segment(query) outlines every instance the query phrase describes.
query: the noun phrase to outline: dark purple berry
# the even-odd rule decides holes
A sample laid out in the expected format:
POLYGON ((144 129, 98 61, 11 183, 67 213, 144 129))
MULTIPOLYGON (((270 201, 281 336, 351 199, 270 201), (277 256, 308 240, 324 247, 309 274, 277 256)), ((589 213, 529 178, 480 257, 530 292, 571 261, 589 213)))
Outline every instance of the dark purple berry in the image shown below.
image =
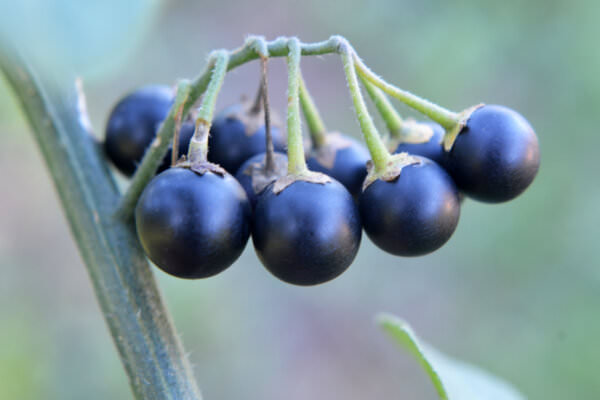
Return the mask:
POLYGON ((173 100, 173 93, 170 87, 155 85, 143 87, 129 94, 119 101, 110 114, 107 124, 104 146, 107 156, 122 173, 128 176, 132 175, 148 147, 156 135, 158 127, 167 115, 173 100))
POLYGON ((229 267, 241 254, 248 240, 250 229, 250 208, 244 190, 234 178, 228 174, 221 176, 212 172, 205 172, 202 176, 189 169, 176 167, 169 169, 155 177, 145 189, 140 198, 135 211, 136 226, 140 241, 150 260, 167 273, 181 278, 192 279, 209 277, 219 273, 229 267))
POLYGON ((257 254, 264 266, 275 276, 285 282, 297 285, 314 285, 326 282, 338 276, 348 268, 357 254, 361 237, 360 217, 352 196, 339 182, 333 180, 325 184, 300 181, 296 181, 277 194, 273 190, 272 184, 259 195, 254 214, 252 237, 257 254))
POLYGON ((364 229, 371 240, 384 251, 401 256, 419 256, 435 251, 448 241, 457 226, 460 213, 460 204, 458 191, 450 176, 438 165, 432 161, 421 157, 416 157, 417 163, 404 166, 399 177, 392 181, 376 180, 365 189, 359 199, 359 208, 364 229))
POLYGON ((496 203, 511 200, 523 192, 533 181, 539 168, 540 160, 538 139, 531 126, 520 114, 506 107, 495 105, 485 105, 472 113, 466 125, 457 137, 448 155, 450 171, 459 189, 470 197, 485 202, 496 203))

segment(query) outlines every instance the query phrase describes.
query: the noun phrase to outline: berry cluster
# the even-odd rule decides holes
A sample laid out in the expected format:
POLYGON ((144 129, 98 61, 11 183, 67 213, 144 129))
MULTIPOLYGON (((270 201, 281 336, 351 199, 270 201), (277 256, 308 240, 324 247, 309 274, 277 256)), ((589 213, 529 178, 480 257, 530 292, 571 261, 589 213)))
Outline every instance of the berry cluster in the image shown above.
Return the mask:
POLYGON ((182 103, 177 101, 170 89, 160 86, 147 86, 124 97, 111 111, 106 130, 105 148, 107 156, 123 174, 132 175, 156 136, 164 118, 175 118, 174 140, 155 176, 143 190, 134 212, 139 239, 149 258, 166 273, 183 278, 203 278, 215 275, 230 266, 241 254, 250 236, 260 261, 273 275, 286 282, 299 285, 315 285, 335 278, 348 268, 358 252, 362 231, 382 250, 398 256, 420 256, 436 250, 448 241, 458 224, 463 196, 490 203, 509 201, 523 192, 532 182, 539 167, 539 143, 531 126, 520 114, 508 108, 494 105, 480 105, 456 114, 390 85, 372 73, 343 38, 333 37, 331 51, 340 53, 357 115, 367 146, 348 136, 327 130, 300 74, 300 55, 312 49, 293 38, 267 42, 257 37, 248 47, 262 59, 261 85, 255 101, 236 103, 213 118, 214 105, 233 53, 218 51, 211 58, 210 80, 195 119, 185 118, 182 103), (287 55, 289 80, 287 120, 287 141, 276 115, 271 114, 268 103, 267 66, 269 48, 287 55), (437 121, 403 120, 388 100, 387 92, 437 121), (366 89, 390 131, 385 140, 377 132, 362 97, 359 80, 366 89), (304 113, 311 139, 301 136, 300 108, 304 113))

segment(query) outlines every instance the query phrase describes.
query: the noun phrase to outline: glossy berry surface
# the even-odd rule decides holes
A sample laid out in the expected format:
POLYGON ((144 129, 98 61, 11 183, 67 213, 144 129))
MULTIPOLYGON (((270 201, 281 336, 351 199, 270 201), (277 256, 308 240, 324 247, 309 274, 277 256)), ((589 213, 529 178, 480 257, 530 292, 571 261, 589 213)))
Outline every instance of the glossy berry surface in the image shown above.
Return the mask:
POLYGON ((310 170, 314 171, 321 172, 335 179, 344 185, 352 195, 358 196, 362 189, 363 182, 367 173, 366 164, 370 157, 369 152, 363 144, 352 138, 344 135, 342 140, 346 141, 346 146, 338 148, 327 143, 323 146, 332 146, 331 151, 334 153, 329 155, 324 159, 318 156, 318 152, 328 152, 328 149, 319 148, 317 151, 313 151, 307 160, 307 165, 310 170))
POLYGON ((143 87, 122 98, 111 112, 107 123, 104 146, 106 154, 113 164, 124 174, 128 176, 132 175, 148 147, 154 138, 161 123, 167 115, 173 100, 172 90, 166 86, 155 85, 143 87))
POLYGON ((401 256, 417 256, 426 254, 436 250, 446 243, 453 233, 458 223, 460 212, 460 204, 458 192, 450 176, 438 165, 430 160, 419 157, 420 163, 405 166, 396 180, 390 182, 377 180, 364 190, 359 199, 359 207, 364 229, 371 240, 384 251, 401 256))
POLYGON ((135 210, 136 225, 139 239, 150 260, 167 273, 178 277, 190 279, 210 277, 226 269, 238 258, 245 246, 249 236, 250 208, 244 191, 237 181, 230 175, 220 176, 210 172, 200 175, 188 169, 182 168, 171 168, 156 176, 144 190, 135 210))
POLYGON ((511 200, 523 192, 533 181, 539 168, 540 159, 538 139, 531 126, 520 114, 506 107, 494 105, 486 105, 473 112, 448 154, 451 173, 457 185, 466 195, 481 201, 495 203, 511 200))
POLYGON ((278 194, 273 193, 273 185, 269 186, 259 197, 255 208, 252 234, 254 246, 263 265, 275 276, 285 282, 297 285, 314 285, 326 282, 338 276, 348 268, 354 259, 358 250, 361 238, 361 227, 359 214, 352 197, 342 184, 333 180, 325 184, 296 181, 278 194))
MULTIPOLYGON (((253 177, 248 172, 248 167, 253 164, 257 166, 264 166, 265 157, 266 153, 261 153, 252 157, 245 161, 236 173, 235 177, 244 189, 246 192, 251 207, 254 209, 259 193, 255 193, 253 185, 253 177)), ((281 162, 287 164, 287 156, 282 153, 276 152, 272 155, 281 162)), ((271 177, 269 184, 277 178, 271 177)), ((264 179, 269 179, 265 177, 264 179)))
MULTIPOLYGON (((209 153, 208 157, 210 161, 221 166, 234 175, 241 165, 249 158, 255 155, 266 151, 266 132, 264 124, 252 124, 244 120, 245 116, 242 104, 236 104, 222 111, 213 121, 210 132, 209 145, 209 153)), ((278 127, 271 125, 271 132, 275 151, 284 152, 286 142, 285 137, 278 127)), ((258 115, 250 118, 258 118, 262 120, 262 116, 258 115)))
POLYGON ((433 134, 427 142, 421 143, 400 143, 395 149, 394 153, 406 152, 410 154, 421 156, 429 159, 437 163, 441 166, 446 165, 446 154, 442 146, 442 141, 445 131, 442 126, 434 122, 428 121, 420 122, 433 130, 433 134))

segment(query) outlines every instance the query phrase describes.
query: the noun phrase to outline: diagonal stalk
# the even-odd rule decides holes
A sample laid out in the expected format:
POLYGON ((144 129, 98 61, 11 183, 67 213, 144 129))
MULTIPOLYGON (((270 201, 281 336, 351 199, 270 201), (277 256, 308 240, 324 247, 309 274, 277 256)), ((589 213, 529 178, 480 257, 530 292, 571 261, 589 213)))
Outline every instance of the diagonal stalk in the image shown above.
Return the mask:
POLYGON ((101 146, 94 139, 88 129, 87 118, 81 107, 82 98, 72 83, 41 81, 30 66, 17 53, 3 50, 0 54, 0 66, 21 105, 45 160, 80 252, 89 273, 99 304, 128 376, 131 388, 136 399, 202 399, 191 368, 164 304, 147 261, 137 239, 134 226, 130 223, 113 217, 119 198, 119 193, 104 158, 101 146))

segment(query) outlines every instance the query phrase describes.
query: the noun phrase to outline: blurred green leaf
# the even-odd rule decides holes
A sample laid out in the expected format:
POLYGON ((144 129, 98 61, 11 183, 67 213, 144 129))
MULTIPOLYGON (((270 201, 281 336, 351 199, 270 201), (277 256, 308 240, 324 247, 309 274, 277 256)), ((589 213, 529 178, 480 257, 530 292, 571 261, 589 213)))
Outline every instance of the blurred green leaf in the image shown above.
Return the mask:
POLYGON ((454 400, 521 400, 525 397, 507 383, 474 366, 451 358, 441 353, 432 347, 420 341, 407 323, 399 318, 388 314, 380 314, 377 319, 380 326, 394 339, 412 354, 425 370, 429 376, 441 399, 454 400))
POLYGON ((38 0, 4 1, 0 0, 0 13, 3 17, 0 27, 0 39, 5 40, 14 48, 27 55, 35 65, 44 65, 43 73, 61 74, 74 72, 87 78, 100 75, 111 69, 117 69, 126 58, 131 56, 132 50, 152 25, 161 7, 162 0, 131 0, 127 1, 111 0, 84 2, 65 0, 38 0))

